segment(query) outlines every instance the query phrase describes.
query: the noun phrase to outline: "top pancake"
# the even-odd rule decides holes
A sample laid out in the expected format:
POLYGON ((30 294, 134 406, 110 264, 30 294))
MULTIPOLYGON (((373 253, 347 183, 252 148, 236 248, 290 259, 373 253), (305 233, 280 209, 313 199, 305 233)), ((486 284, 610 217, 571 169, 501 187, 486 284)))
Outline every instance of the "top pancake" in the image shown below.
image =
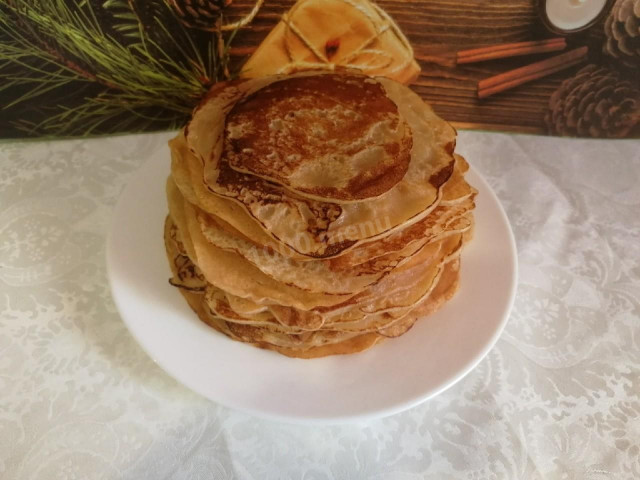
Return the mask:
POLYGON ((276 182, 301 195, 322 200, 339 202, 364 200, 381 195, 399 182, 405 175, 409 166, 412 141, 410 128, 399 115, 397 107, 386 95, 382 85, 373 80, 355 76, 324 75, 309 77, 294 77, 275 82, 238 102, 226 117, 223 155, 234 170, 255 175, 276 182))

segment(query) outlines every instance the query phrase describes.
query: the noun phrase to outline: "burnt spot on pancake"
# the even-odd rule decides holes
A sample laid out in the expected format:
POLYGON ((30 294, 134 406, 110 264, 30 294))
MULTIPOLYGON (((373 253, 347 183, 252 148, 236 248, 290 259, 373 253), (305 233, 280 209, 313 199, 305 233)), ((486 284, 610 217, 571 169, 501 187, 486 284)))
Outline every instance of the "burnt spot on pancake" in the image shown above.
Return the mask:
POLYGON ((452 155, 454 152, 456 144, 456 140, 454 138, 454 140, 450 142, 445 145, 445 150, 447 153, 452 155))
POLYGON ((455 161, 452 159, 447 165, 432 175, 429 179, 429 183, 436 188, 438 188, 445 184, 449 179, 453 173, 455 161))
POLYGON ((181 289, 193 292, 200 292, 204 291, 206 285, 206 281, 200 270, 190 259, 187 255, 176 225, 169 217, 166 220, 166 224, 165 228, 167 235, 164 242, 171 242, 171 248, 167 247, 173 254, 173 265, 172 270, 174 273, 173 277, 169 279, 169 283, 173 286, 181 289))

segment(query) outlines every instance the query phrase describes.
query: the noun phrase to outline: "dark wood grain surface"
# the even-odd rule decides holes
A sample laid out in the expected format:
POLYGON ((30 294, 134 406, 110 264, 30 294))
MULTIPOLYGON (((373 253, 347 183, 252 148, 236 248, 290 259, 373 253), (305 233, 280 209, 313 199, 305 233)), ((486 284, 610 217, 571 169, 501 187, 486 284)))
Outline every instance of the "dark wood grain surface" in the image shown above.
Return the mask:
MULTIPOLYGON (((547 57, 554 54, 533 55, 526 57, 490 61, 455 67, 452 61, 454 51, 485 45, 545 38, 551 36, 544 28, 539 20, 535 0, 411 0, 379 0, 378 4, 394 18, 411 42, 422 69, 421 75, 412 86, 443 117, 459 127, 537 133, 544 133, 544 116, 547 110, 549 97, 562 81, 580 67, 564 71, 483 100, 477 100, 476 85, 479 80, 547 57)), ((252 24, 236 33, 231 52, 235 64, 240 65, 295 2, 291 0, 265 0, 265 4, 252 24)), ((236 0, 229 11, 232 19, 251 9, 253 3, 245 0, 236 0)), ((599 50, 598 35, 569 38, 570 45, 594 44, 593 51, 599 50)))

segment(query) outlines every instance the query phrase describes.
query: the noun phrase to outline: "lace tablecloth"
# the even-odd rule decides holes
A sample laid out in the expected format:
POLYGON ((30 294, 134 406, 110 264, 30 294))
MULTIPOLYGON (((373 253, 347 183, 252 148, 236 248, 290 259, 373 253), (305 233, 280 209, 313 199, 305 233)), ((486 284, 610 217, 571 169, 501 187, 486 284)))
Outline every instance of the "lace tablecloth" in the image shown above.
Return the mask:
POLYGON ((168 133, 87 140, 0 144, 0 479, 276 479, 639 479, 640 473, 640 142, 636 141, 597 141, 461 132, 459 149, 493 186, 511 221, 519 251, 519 286, 513 314, 500 341, 480 365, 450 390, 405 413, 359 425, 311 427, 273 423, 228 410, 190 392, 159 369, 130 336, 114 308, 106 279, 104 251, 107 228, 117 197, 136 168, 150 156, 167 156, 168 133))

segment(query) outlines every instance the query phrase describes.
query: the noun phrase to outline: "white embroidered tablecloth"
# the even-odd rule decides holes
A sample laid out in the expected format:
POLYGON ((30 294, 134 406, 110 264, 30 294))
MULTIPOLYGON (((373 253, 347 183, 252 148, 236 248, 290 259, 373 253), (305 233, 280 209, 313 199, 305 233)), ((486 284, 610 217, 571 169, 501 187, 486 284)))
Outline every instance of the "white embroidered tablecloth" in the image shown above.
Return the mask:
POLYGON ((106 278, 104 252, 106 234, 116 199, 136 168, 151 156, 167 156, 168 133, 85 140, 0 144, 0 479, 37 479, 345 479, 640 479, 640 142, 577 140, 461 131, 457 147, 493 186, 511 221, 519 250, 519 290, 510 320, 498 344, 474 371, 445 393, 405 413, 359 425, 311 427, 272 423, 229 410, 191 393, 159 369, 132 339, 113 306, 106 278))

